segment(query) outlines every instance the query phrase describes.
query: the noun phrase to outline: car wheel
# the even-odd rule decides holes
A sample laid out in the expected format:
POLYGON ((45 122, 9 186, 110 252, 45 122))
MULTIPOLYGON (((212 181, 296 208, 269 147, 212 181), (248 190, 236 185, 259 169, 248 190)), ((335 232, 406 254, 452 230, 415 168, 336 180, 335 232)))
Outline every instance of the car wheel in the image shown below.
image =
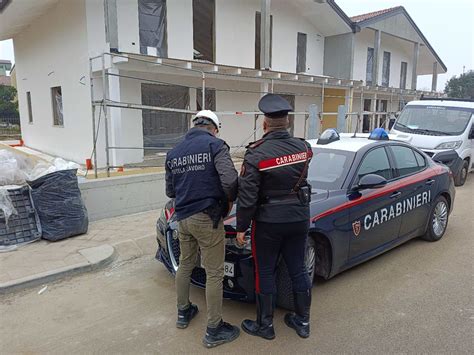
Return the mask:
POLYGON ((466 159, 465 161, 464 159, 463 164, 461 169, 455 178, 455 186, 463 186, 465 183, 468 175, 469 167, 469 163, 466 159))
POLYGON ((440 240, 443 236, 447 228, 449 216, 449 206, 446 198, 442 196, 438 196, 435 202, 431 211, 427 231, 422 238, 425 240, 432 242, 440 240))
MULTIPOLYGON (((282 257, 277 267, 276 276, 277 297, 276 304, 278 307, 290 310, 294 310, 294 300, 291 280, 286 263, 282 257)), ((316 268, 316 245, 312 237, 308 237, 305 254, 305 263, 311 282, 313 282, 316 268)))

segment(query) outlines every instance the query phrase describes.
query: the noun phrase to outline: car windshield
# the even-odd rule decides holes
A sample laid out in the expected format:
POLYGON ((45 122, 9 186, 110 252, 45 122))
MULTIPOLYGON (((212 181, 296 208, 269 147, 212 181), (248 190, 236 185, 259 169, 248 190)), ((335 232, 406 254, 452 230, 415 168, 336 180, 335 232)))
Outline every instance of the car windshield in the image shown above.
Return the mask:
POLYGON ((412 105, 404 108, 394 127, 397 130, 404 132, 439 136, 448 135, 459 135, 464 132, 469 122, 471 116, 474 110, 469 108, 430 106, 412 105))
POLYGON ((308 179, 313 189, 334 190, 341 189, 353 160, 355 153, 347 151, 316 148, 313 148, 313 157, 309 166, 308 173, 308 179))

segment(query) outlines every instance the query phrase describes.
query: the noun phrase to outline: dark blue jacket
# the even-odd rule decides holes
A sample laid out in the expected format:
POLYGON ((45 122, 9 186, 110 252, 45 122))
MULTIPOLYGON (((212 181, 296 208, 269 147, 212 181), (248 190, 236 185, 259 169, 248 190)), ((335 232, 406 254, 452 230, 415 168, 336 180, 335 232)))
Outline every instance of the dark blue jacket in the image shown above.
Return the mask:
POLYGON ((175 210, 178 220, 184 219, 203 210, 220 201, 224 203, 228 200, 234 200, 236 194, 237 174, 230 157, 228 147, 225 142, 205 130, 197 128, 193 128, 188 131, 183 141, 167 153, 166 164, 166 192, 168 197, 175 198, 175 210))

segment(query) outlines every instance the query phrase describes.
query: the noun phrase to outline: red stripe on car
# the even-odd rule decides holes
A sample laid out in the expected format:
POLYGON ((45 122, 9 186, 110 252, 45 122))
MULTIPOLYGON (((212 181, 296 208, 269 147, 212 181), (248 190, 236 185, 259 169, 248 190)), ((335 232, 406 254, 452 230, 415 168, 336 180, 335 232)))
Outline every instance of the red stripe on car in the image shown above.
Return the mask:
POLYGON ((402 179, 398 181, 387 185, 379 189, 368 195, 352 201, 348 201, 338 206, 332 208, 312 218, 311 221, 314 222, 322 218, 332 214, 363 203, 382 196, 386 195, 406 186, 412 184, 414 184, 433 177, 438 175, 444 172, 442 167, 437 167, 433 168, 430 168, 418 174, 407 177, 402 179))

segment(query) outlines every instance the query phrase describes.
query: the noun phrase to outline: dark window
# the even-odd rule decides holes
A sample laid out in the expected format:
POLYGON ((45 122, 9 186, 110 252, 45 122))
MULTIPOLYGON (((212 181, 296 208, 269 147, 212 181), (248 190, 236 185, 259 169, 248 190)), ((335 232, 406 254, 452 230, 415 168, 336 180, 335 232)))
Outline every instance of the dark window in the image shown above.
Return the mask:
POLYGON ((214 43, 215 21, 215 0, 193 0, 193 32, 194 58, 211 62, 215 62, 214 49, 215 41, 214 43))
POLYGON ((61 87, 57 86, 59 87, 52 87, 51 90, 52 105, 53 115, 53 125, 58 126, 63 126, 64 124, 63 113, 63 103, 62 92, 61 87))
POLYGON ((388 180, 392 178, 392 173, 387 155, 385 150, 382 146, 381 148, 377 148, 369 152, 364 158, 362 162, 359 167, 357 175, 357 179, 356 183, 364 176, 370 174, 374 174, 379 175, 383 177, 388 180))
POLYGON ((382 77, 382 86, 388 87, 389 86, 390 76, 390 69, 391 53, 389 52, 385 52, 384 50, 383 57, 382 77))
POLYGON ((371 85, 373 84, 372 80, 373 80, 372 76, 373 72, 374 54, 374 48, 370 48, 370 46, 367 50, 367 55, 366 74, 366 83, 367 85, 371 85))
POLYGON ((426 162, 424 157, 423 156, 423 155, 416 151, 414 151, 415 156, 419 167, 422 168, 424 168, 426 166, 426 162))
POLYGON ((296 72, 298 73, 302 73, 306 72, 306 64, 307 42, 307 34, 298 32, 297 37, 297 57, 296 72))
MULTIPOLYGON (((216 91, 213 89, 206 89, 205 92, 205 109, 208 110, 216 111, 216 91)), ((196 105, 197 111, 203 110, 202 109, 202 91, 201 89, 197 89, 196 98, 196 105)))
MULTIPOLYGON (((379 112, 387 112, 388 110, 388 100, 377 100, 376 105, 376 111, 379 112)), ((378 127, 385 127, 385 123, 389 118, 389 116, 387 115, 378 115, 379 123, 378 127)), ((377 122, 376 120, 375 125, 377 122)))
POLYGON ((308 172, 308 179, 313 189, 334 190, 341 189, 353 160, 355 153, 339 150, 323 149, 313 148, 313 157, 309 165, 308 172))
POLYGON ((31 94, 30 92, 26 92, 27 103, 28 111, 28 121, 29 123, 33 123, 32 107, 31 100, 31 94))
MULTIPOLYGON (((364 133, 368 133, 370 130, 370 116, 368 115, 363 115, 363 121, 362 132, 364 133)), ((371 111, 371 99, 364 99, 364 111, 369 112, 371 111)))
POLYGON ((407 62, 401 62, 400 79, 400 88, 402 89, 406 89, 407 68, 407 62))
MULTIPOLYGON (((260 12, 256 12, 255 19, 255 69, 262 69, 261 62, 260 63, 261 51, 261 14, 260 12)), ((269 58, 270 67, 271 69, 272 63, 272 48, 273 26, 273 17, 274 16, 270 15, 270 60, 269 58)))
MULTIPOLYGON (((163 111, 146 110, 142 110, 144 148, 151 148, 152 147, 156 149, 145 149, 145 154, 152 154, 157 152, 156 148, 164 148, 173 147, 182 137, 188 129, 190 116, 186 113, 163 111)), ((189 109, 189 89, 185 87, 169 85, 162 85, 142 83, 141 90, 143 105, 165 107, 179 109, 189 109)))
POLYGON ((402 146, 391 146, 395 160, 396 167, 400 175, 400 176, 404 176, 409 175, 421 169, 418 164, 418 163, 413 150, 410 148, 402 146))
POLYGON ((155 55, 159 57, 168 57, 167 36, 167 15, 166 0, 138 0, 139 26, 140 49, 140 53, 144 54, 155 55))

